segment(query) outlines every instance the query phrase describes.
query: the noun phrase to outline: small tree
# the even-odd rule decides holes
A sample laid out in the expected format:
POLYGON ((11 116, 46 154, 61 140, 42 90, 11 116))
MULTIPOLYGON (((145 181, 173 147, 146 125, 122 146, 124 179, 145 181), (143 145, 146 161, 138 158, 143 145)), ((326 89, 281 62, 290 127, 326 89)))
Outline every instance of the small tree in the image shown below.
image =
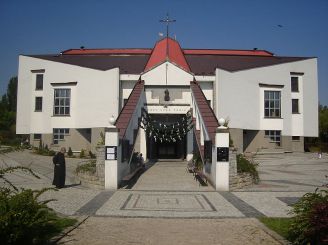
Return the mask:
POLYGON ((67 154, 70 158, 71 157, 73 156, 73 152, 70 146, 67 153, 67 154))
POLYGON ((81 149, 80 156, 80 158, 84 158, 85 157, 85 153, 84 149, 81 149))

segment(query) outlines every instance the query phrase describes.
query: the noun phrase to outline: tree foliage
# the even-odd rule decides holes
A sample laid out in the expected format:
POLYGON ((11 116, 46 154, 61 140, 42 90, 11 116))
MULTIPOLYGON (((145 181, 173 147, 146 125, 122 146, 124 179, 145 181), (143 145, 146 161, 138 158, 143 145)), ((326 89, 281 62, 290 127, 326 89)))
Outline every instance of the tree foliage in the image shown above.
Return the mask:
POLYGON ((328 107, 320 105, 319 108, 319 136, 321 141, 324 142, 328 142, 328 107))
POLYGON ((0 104, 0 141, 7 143, 11 141, 16 138, 15 125, 16 121, 16 117, 17 95, 17 77, 12 77, 9 82, 8 85, 6 94, 5 94, 1 97, 0 104))

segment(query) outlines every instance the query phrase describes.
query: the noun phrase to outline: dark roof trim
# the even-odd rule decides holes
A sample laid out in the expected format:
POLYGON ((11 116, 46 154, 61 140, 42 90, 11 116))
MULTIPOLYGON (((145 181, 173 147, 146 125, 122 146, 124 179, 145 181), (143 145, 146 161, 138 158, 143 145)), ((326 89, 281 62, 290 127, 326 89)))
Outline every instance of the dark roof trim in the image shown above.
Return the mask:
POLYGON ((303 76, 304 74, 304 72, 290 72, 290 75, 296 75, 303 76))
POLYGON ((278 88, 283 88, 284 86, 285 85, 273 84, 269 84, 259 83, 260 88, 261 87, 265 87, 278 88))
POLYGON ((77 82, 68 82, 64 83, 49 83, 53 86, 76 86, 77 84, 77 82))
POLYGON ((31 70, 32 73, 45 73, 45 69, 37 69, 35 70, 31 70))

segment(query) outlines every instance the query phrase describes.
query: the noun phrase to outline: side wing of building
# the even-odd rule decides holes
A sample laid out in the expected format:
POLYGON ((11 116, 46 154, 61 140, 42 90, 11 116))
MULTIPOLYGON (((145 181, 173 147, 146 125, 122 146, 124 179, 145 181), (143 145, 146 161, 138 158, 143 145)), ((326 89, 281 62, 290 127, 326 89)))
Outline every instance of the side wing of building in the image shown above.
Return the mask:
POLYGON ((290 142, 304 139, 304 137, 318 137, 318 91, 317 62, 316 58, 305 59, 305 60, 239 71, 231 72, 220 69, 216 69, 216 113, 219 119, 221 117, 228 119, 230 128, 237 131, 235 133, 235 138, 239 143, 239 148, 247 149, 251 142, 244 142, 255 140, 261 135, 269 140, 265 143, 265 139, 255 144, 250 151, 255 151, 259 148, 267 148, 273 142, 274 137, 270 134, 279 134, 283 141, 277 148, 284 147, 285 150, 293 150, 290 142), (245 137, 245 133, 250 135, 245 137), (286 140, 288 136, 291 140, 286 140))

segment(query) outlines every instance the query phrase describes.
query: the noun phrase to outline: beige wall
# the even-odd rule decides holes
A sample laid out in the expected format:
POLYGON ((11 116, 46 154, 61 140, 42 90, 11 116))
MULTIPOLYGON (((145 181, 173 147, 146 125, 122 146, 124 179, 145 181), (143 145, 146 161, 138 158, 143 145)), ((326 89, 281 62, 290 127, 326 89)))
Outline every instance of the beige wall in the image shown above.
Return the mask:
POLYGON ((229 128, 230 136, 233 142, 233 146, 237 151, 238 154, 243 152, 243 129, 229 128))
MULTIPOLYGON (((55 145, 51 142, 53 142, 53 135, 51 134, 42 134, 41 140, 42 139, 43 146, 48 145, 49 149, 51 149, 57 151, 62 147, 66 147, 67 151, 70 146, 73 152, 74 151, 81 151, 81 149, 85 149, 87 155, 90 150, 93 152, 91 147, 92 133, 91 135, 92 129, 91 131, 87 129, 70 129, 69 133, 70 134, 65 136, 63 141, 59 141, 59 145, 55 145)), ((34 140, 34 134, 30 135, 30 142, 32 146, 38 147, 40 141, 38 140, 34 140)))

